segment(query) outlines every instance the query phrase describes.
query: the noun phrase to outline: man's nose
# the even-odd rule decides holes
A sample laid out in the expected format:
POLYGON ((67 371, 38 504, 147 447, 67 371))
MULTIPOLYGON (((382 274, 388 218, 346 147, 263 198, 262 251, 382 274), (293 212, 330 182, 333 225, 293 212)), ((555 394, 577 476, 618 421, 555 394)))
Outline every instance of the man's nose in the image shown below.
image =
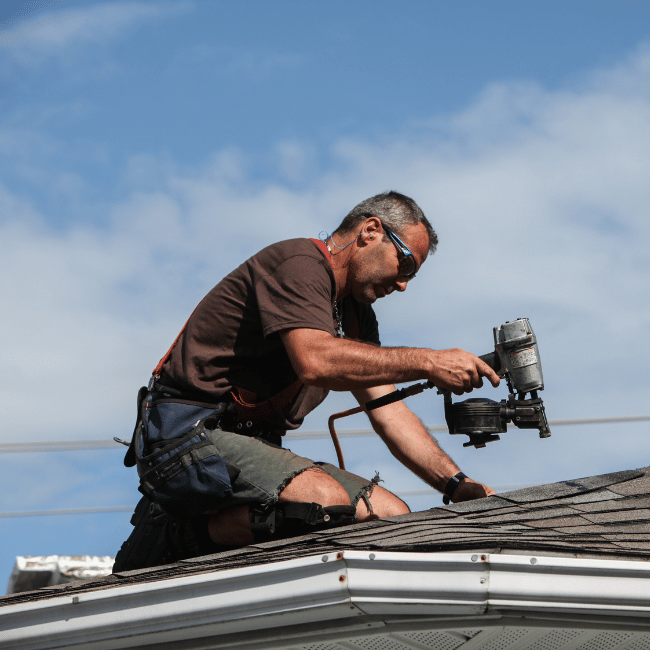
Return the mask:
POLYGON ((396 290, 402 292, 406 290, 408 282, 406 281, 396 281, 394 287, 395 285, 396 290))

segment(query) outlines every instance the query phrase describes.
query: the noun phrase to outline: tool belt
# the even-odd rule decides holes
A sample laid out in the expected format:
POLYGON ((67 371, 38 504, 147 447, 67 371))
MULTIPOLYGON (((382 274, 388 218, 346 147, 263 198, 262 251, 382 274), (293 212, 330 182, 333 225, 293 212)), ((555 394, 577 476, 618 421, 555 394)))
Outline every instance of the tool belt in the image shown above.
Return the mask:
POLYGON ((123 463, 128 467, 136 466, 140 481, 139 491, 153 501, 159 504, 170 516, 181 519, 189 518, 214 507, 215 500, 233 495, 231 483, 239 473, 238 468, 224 460, 208 436, 207 431, 216 427, 226 404, 211 404, 183 401, 160 392, 143 387, 138 394, 137 418, 132 439, 123 463))
POLYGON ((271 430, 262 422, 240 421, 232 402, 225 401, 214 404, 189 399, 176 390, 153 381, 150 386, 141 388, 138 394, 137 416, 133 436, 124 460, 125 467, 136 466, 140 481, 139 491, 164 509, 173 518, 186 519, 215 508, 216 501, 232 496, 232 484, 239 474, 240 469, 220 456, 208 433, 216 428, 259 439, 280 446, 282 442, 281 432, 271 430))

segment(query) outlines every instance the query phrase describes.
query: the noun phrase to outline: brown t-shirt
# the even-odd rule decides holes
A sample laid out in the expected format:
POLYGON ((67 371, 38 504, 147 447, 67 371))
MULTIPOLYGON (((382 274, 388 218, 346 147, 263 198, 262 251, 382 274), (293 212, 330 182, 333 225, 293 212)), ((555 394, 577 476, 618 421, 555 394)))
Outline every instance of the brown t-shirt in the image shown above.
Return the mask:
MULTIPOLYGON (((272 397, 298 379, 279 336, 281 330, 297 328, 319 329, 336 335, 336 323, 333 313, 336 285, 331 265, 326 256, 313 241, 306 239, 292 239, 271 245, 247 260, 212 289, 196 308, 161 372, 161 382, 189 395, 213 402, 225 399, 234 387, 254 391, 259 401, 272 397)), ((345 334, 364 341, 379 344, 378 326, 372 307, 348 297, 342 301, 341 309, 345 334)), ((325 399, 328 390, 303 385, 291 403, 269 424, 272 428, 284 430, 298 428, 305 416, 325 399)))

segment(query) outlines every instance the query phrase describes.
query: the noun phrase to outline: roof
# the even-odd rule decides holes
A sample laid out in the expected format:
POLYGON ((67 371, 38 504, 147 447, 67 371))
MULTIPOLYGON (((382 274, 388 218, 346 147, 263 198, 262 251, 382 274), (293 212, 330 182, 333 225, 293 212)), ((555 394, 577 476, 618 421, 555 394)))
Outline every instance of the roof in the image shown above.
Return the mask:
MULTIPOLYGON (((650 647, 650 467, 540 486, 497 496, 289 539, 260 544, 161 567, 122 573, 89 582, 59 586, 0 598, 0 648, 97 647, 81 642, 89 638, 102 640, 102 649, 157 644, 156 647, 261 647, 334 650, 342 629, 348 647, 364 647, 356 639, 389 630, 393 646, 387 640, 381 648, 472 647, 469 641, 499 629, 505 636, 515 629, 550 633, 565 628, 576 633, 626 634, 635 648, 650 647), (406 635, 451 634, 445 646, 406 635), (221 640, 215 645, 190 642, 210 635, 221 640)), ((580 648, 575 635, 537 648, 580 648)), ((613 647, 611 639, 593 647, 613 647)))
POLYGON ((171 565, 121 573, 81 584, 60 585, 0 598, 0 607, 14 603, 45 599, 62 594, 165 579, 208 571, 219 571, 274 562, 337 551, 341 549, 432 552, 471 550, 496 552, 503 551, 534 551, 539 554, 569 555, 575 557, 609 557, 645 561, 650 559, 650 467, 564 481, 513 491, 490 497, 329 530, 303 536, 257 544, 208 556, 184 560, 171 565))

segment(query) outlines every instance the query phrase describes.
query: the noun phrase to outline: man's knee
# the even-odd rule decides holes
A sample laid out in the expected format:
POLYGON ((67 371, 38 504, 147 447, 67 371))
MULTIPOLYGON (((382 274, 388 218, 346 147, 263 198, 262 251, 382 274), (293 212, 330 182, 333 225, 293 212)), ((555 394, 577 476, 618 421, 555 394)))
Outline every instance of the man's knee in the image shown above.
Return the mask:
POLYGON ((351 501, 347 492, 340 483, 319 468, 312 467, 292 478, 279 495, 279 502, 312 502, 317 503, 324 507, 343 505, 350 505, 351 501))
POLYGON ((231 508, 211 513, 208 522, 208 531, 211 539, 216 543, 242 545, 257 541, 305 534, 321 529, 354 523, 355 515, 348 493, 338 482, 321 469, 312 467, 293 477, 280 492, 276 506, 263 508, 253 504, 231 508))
POLYGON ((406 503, 390 492, 379 486, 374 486, 371 493, 368 495, 367 500, 363 498, 359 499, 357 506, 357 516, 359 521, 367 521, 372 519, 383 518, 409 513, 410 510, 406 503))

